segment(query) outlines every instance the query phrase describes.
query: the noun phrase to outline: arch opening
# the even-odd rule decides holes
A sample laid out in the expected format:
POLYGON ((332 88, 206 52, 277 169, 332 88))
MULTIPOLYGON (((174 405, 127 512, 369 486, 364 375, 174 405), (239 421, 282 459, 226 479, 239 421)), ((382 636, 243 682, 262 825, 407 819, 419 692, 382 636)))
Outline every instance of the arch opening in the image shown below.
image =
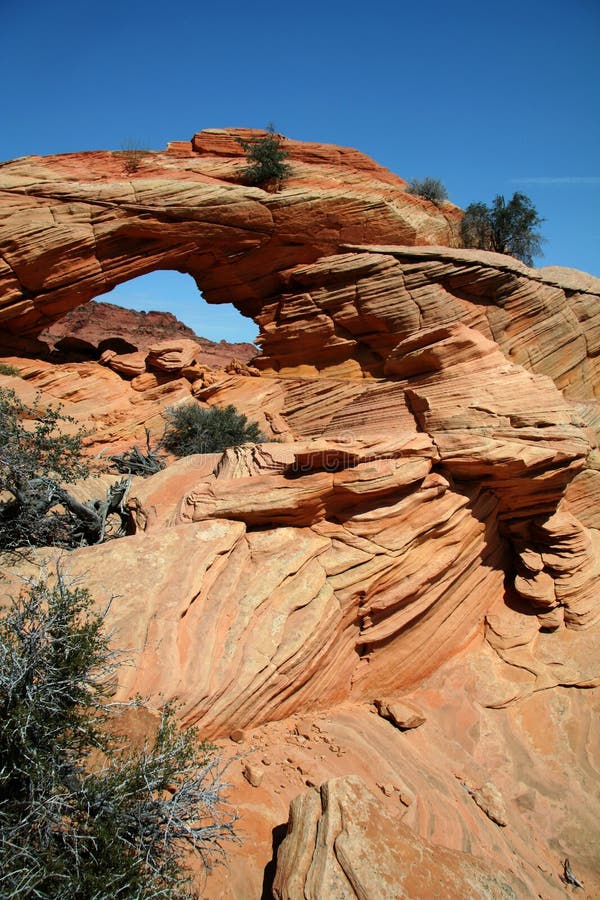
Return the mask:
MULTIPOLYGON (((231 303, 207 304, 193 277, 180 271, 159 269, 124 281, 109 291, 95 295, 94 299, 74 307, 39 334, 39 346, 47 348, 42 355, 48 353, 55 362, 81 361, 99 359, 104 351, 111 350, 118 354, 129 354, 174 337, 204 340, 210 343, 235 345, 230 352, 245 361, 259 353, 255 343, 259 330, 253 320, 241 314, 231 303)), ((230 351, 226 346, 221 352, 216 346, 215 353, 230 351)))
POLYGON ((189 327, 199 336, 215 342, 225 341, 231 343, 254 343, 259 331, 253 320, 243 315, 231 304, 207 304, 195 281, 191 275, 167 269, 157 270, 122 282, 110 291, 95 298, 98 302, 109 303, 128 309, 145 312, 158 311, 171 313, 181 322, 189 327))

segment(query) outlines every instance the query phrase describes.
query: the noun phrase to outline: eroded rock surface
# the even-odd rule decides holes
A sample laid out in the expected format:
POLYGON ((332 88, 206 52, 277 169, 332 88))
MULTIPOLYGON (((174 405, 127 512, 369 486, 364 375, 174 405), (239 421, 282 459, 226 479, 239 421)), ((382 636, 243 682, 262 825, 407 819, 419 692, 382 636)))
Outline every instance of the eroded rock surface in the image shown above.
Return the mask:
POLYGON ((518 883, 516 878, 505 876, 463 854, 433 846, 388 812, 357 776, 331 780, 318 791, 312 790, 294 800, 291 805, 287 836, 279 848, 273 894, 277 900, 317 900, 324 897, 334 897, 349 900, 374 898, 412 898, 428 896, 435 884, 435 891, 456 899, 471 896, 495 898, 518 898, 518 883))
MULTIPOLYGON (((260 425, 265 442, 176 461, 128 491, 132 535, 65 555, 63 569, 84 579, 101 607, 113 596, 106 624, 133 663, 120 671, 116 697, 151 696, 179 702, 183 720, 243 751, 234 781, 253 840, 211 884, 209 894, 238 899, 266 895, 274 876, 273 830, 282 829, 295 795, 289 835, 280 848, 276 896, 422 896, 442 891, 450 896, 566 896, 558 875, 566 857, 597 894, 597 739, 599 527, 599 282, 572 270, 533 270, 505 256, 451 248, 460 211, 448 204, 441 209, 405 193, 405 183, 355 151, 287 142, 294 174, 279 193, 243 186, 242 131, 208 131, 145 158, 138 172, 125 178, 120 157, 105 153, 18 160, 0 167, 0 310, 5 348, 27 341, 64 312, 136 274, 162 267, 190 272, 213 302, 232 302, 259 324, 262 353, 251 367, 244 358, 213 366, 182 336, 143 347, 105 347, 101 362, 64 363, 4 357, 20 376, 0 374, 0 386, 15 389, 27 404, 57 402, 89 431, 85 450, 92 458, 160 438, 172 404, 233 405, 260 425), (374 699, 390 714, 375 716, 374 699)), ((54 551, 39 550, 36 560, 50 562, 54 551)))
POLYGON ((121 154, 91 153, 21 159, 3 165, 0 174, 0 288, 3 326, 12 334, 35 334, 68 310, 130 278, 161 268, 187 272, 197 279, 208 302, 233 302, 247 315, 258 313, 262 300, 277 286, 279 271, 336 251, 342 242, 448 243, 460 213, 449 203, 443 212, 427 201, 405 193, 406 183, 355 150, 285 141, 294 174, 278 194, 240 184, 246 163, 243 150, 236 139, 252 136, 247 130, 210 130, 195 136, 182 155, 180 146, 168 152, 147 154, 137 173, 125 173, 121 154))

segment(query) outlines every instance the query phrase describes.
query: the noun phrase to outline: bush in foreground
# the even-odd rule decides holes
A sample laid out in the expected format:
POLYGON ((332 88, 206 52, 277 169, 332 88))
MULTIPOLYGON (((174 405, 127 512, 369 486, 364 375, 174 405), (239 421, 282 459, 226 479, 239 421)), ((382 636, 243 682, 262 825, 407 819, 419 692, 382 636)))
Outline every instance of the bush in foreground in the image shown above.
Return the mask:
POLYGON ((181 898, 189 896, 189 877, 183 864, 187 852, 196 851, 208 868, 223 855, 222 843, 234 837, 235 817, 228 812, 223 795, 222 766, 193 730, 179 732, 171 709, 164 708, 155 737, 138 753, 105 727, 113 711, 108 700, 116 663, 104 637, 102 616, 92 611, 92 601, 86 589, 68 585, 59 569, 53 582, 42 578, 30 584, 0 616, 0 896, 9 900, 35 897, 56 900, 107 900, 111 898, 181 898))
POLYGON ((187 403, 167 410, 168 422, 161 444, 165 449, 179 457, 200 453, 213 453, 246 443, 256 443, 264 440, 257 423, 248 421, 246 416, 238 413, 232 404, 224 408, 216 407, 208 409, 202 408, 196 403, 187 403))
POLYGON ((448 199, 448 193, 442 181, 431 177, 426 177, 422 179, 413 179, 409 184, 406 190, 407 192, 421 197, 437 205, 441 205, 442 202, 448 199))
POLYGON ((460 230, 463 247, 482 249, 510 255, 531 266, 534 257, 542 254, 541 246, 544 240, 541 234, 536 230, 543 222, 531 200, 524 194, 516 192, 507 203, 502 195, 497 195, 490 207, 479 201, 468 206, 463 217, 460 230))

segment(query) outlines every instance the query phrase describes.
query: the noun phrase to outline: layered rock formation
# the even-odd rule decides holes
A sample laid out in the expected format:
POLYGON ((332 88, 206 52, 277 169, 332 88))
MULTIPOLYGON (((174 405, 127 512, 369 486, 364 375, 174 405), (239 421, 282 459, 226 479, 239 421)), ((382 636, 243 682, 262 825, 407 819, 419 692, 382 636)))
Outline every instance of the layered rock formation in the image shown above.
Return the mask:
POLYGON ((252 136, 246 130, 204 131, 183 148, 180 144, 165 153, 148 154, 136 174, 125 173, 121 154, 93 153, 18 160, 4 164, 0 171, 0 288, 3 327, 15 335, 35 334, 69 310, 131 278, 158 269, 176 269, 194 276, 208 302, 232 302, 246 315, 254 315, 279 283, 279 271, 336 251, 342 242, 446 243, 450 240, 459 211, 448 203, 445 213, 430 203, 405 193, 406 183, 356 151, 285 141, 293 172, 283 191, 274 194, 239 184, 245 164, 244 153, 237 139, 252 136))
POLYGON ((288 833, 279 850, 277 875, 273 887, 276 900, 291 900, 302 897, 371 898, 427 897, 433 889, 443 891, 445 896, 460 898, 471 895, 504 898, 519 896, 508 881, 499 877, 497 872, 474 861, 472 857, 431 845, 386 810, 355 775, 343 779, 333 779, 321 788, 320 795, 314 790, 298 797, 291 805, 288 833))
POLYGON ((214 876, 212 895, 248 898, 268 889, 280 897, 373 896, 374 877, 381 896, 423 896, 434 882, 451 896, 564 896, 558 877, 561 854, 573 855, 588 884, 597 885, 583 804, 598 764, 592 709, 600 676, 597 649, 600 548, 598 423, 599 282, 566 270, 534 270, 504 256, 449 248, 459 212, 448 204, 441 210, 404 192, 405 183, 354 151, 288 143, 294 175, 279 194, 242 186, 240 132, 211 131, 147 157, 134 177, 125 179, 118 156, 93 154, 15 161, 0 170, 5 205, 0 234, 5 270, 1 303, 6 344, 36 335, 44 323, 120 281, 162 265, 193 273, 209 301, 231 301, 259 323, 262 353, 252 366, 209 367, 183 337, 103 360, 61 365, 7 356, 22 376, 0 376, 29 403, 39 392, 87 427, 90 456, 161 436, 167 407, 175 403, 232 404, 261 426, 266 442, 178 461, 145 481, 135 480, 127 496, 134 534, 68 554, 68 571, 85 579, 100 604, 113 595, 108 626, 134 663, 121 671, 117 696, 156 695, 179 702, 183 719, 216 739, 253 730, 266 762, 244 759, 247 777, 235 781, 254 833, 251 850, 240 851, 229 874, 214 876), (375 715, 411 691, 427 722, 409 736, 375 715), (304 722, 303 759, 292 766, 278 742, 295 716, 304 722), (293 806, 288 837, 274 855, 271 830, 284 824, 293 794, 310 788, 293 806), (395 848, 377 868, 360 857, 359 846, 377 853, 392 842, 395 848), (336 736, 321 746, 315 736, 323 719, 336 736), (554 742, 535 725, 535 716, 553 724, 554 742), (577 770, 571 797, 562 790, 571 766, 577 770), (558 734, 565 727, 571 744, 561 749, 558 734), (560 792, 545 783, 558 772, 560 792), (560 685, 575 689, 563 704, 560 685))

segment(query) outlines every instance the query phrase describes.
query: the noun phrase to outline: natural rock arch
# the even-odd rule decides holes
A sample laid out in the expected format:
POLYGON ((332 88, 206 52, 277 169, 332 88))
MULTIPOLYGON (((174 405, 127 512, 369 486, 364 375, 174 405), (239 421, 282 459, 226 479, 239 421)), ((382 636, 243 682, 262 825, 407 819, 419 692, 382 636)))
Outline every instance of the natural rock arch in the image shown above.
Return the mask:
POLYGON ((121 155, 105 152, 19 159, 0 167, 0 349, 14 347, 25 336, 33 336, 67 311, 136 276, 160 269, 173 269, 192 275, 208 303, 231 303, 261 327, 262 369, 347 376, 390 375, 385 362, 395 346, 417 328, 458 320, 496 341, 511 360, 553 378, 557 386, 582 401, 600 392, 600 284, 597 279, 564 270, 533 271, 507 256, 449 249, 461 211, 447 202, 442 209, 405 192, 406 183, 359 152, 345 148, 286 141, 293 173, 281 192, 273 193, 239 184, 245 160, 238 138, 250 135, 245 130, 210 130, 145 157, 135 174, 125 174, 121 155))
POLYGON ((451 223, 460 214, 450 203, 445 216, 435 206, 405 193, 405 182, 354 150, 286 141, 294 174, 283 190, 275 194, 239 184, 244 154, 236 138, 248 131, 210 131, 196 135, 192 143, 171 145, 165 153, 148 154, 135 175, 125 175, 119 154, 91 153, 11 161, 3 166, 0 178, 0 208, 4 211, 0 233, 0 290, 3 326, 12 334, 34 334, 69 309, 109 290, 123 281, 159 268, 179 270, 194 276, 208 302, 233 302, 244 315, 257 316, 263 300, 277 290, 280 271, 336 251, 344 242, 445 243, 451 239, 451 223))
MULTIPOLYGON (((2 325, 14 335, 35 335, 43 324, 104 286, 160 264, 191 271, 213 302, 233 301, 262 329, 262 369, 283 377, 232 377, 208 388, 201 399, 220 405, 244 395, 295 432, 281 443, 248 445, 209 461, 182 460, 136 488, 128 500, 140 534, 70 553, 69 566, 100 598, 114 592, 111 627, 136 654, 119 687, 123 697, 157 691, 182 703, 182 715, 214 737, 320 707, 408 691, 455 653, 460 658, 426 687, 433 716, 421 743, 400 738, 387 721, 346 707, 340 711, 333 755, 320 742, 322 723, 290 732, 294 753, 306 742, 336 761, 353 746, 352 765, 364 766, 374 783, 396 757, 396 772, 417 784, 422 831, 435 820, 466 843, 514 866, 514 836, 531 848, 525 893, 538 894, 541 850, 548 892, 555 877, 557 838, 569 818, 569 852, 587 853, 592 818, 580 817, 591 781, 576 782, 567 814, 560 792, 543 793, 536 758, 560 748, 565 784, 570 772, 594 771, 584 752, 592 711, 577 722, 586 692, 576 692, 565 741, 565 691, 559 703, 502 718, 499 708, 561 685, 598 684, 597 652, 590 629, 599 619, 598 463, 589 426, 598 424, 600 320, 597 279, 563 270, 532 270, 507 257, 449 248, 452 207, 439 212, 403 195, 401 182, 351 150, 291 145, 296 175, 280 195, 239 186, 240 151, 233 132, 210 132, 147 159, 133 179, 123 179, 122 161, 108 153, 16 161, 1 168, 2 198, 0 284, 2 325), (473 807, 474 785, 502 777, 509 815, 509 842, 473 807), (544 739, 528 757, 521 727, 541 711, 544 739), (527 822, 534 799, 545 829, 540 842, 527 822), (488 643, 479 651, 472 642, 466 668, 459 652, 485 629, 488 643), (428 810, 432 784, 445 804, 428 810), (477 768, 468 761, 478 744, 477 768)), ((131 440, 130 385, 96 363, 62 368, 25 359, 19 386, 29 392, 61 382, 70 403, 78 390, 114 438, 122 428, 131 440)), ((135 425, 147 424, 148 408, 190 397, 176 379, 161 386, 170 390, 135 404, 135 425)), ((282 763, 289 766, 290 741, 284 741, 282 763)))

